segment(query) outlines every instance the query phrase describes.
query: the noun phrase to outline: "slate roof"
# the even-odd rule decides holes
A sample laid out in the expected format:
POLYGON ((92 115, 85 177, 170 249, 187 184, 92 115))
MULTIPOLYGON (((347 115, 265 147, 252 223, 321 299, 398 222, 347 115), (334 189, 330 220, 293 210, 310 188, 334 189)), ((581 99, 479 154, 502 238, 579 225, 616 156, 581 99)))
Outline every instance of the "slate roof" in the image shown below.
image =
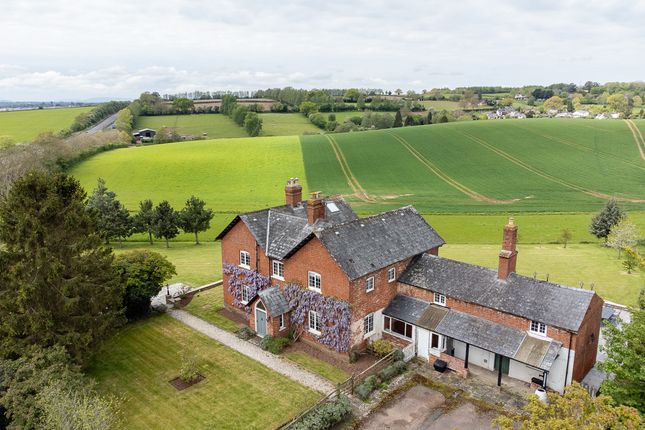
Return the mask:
POLYGON ((504 312, 575 332, 580 326, 594 294, 590 291, 568 287, 511 273, 506 280, 497 279, 497 271, 491 269, 430 255, 424 254, 411 263, 406 271, 400 277, 399 281, 413 286, 440 293, 450 297, 504 312))
POLYGON ((356 213, 340 198, 325 199, 326 215, 324 220, 319 220, 312 226, 307 224, 307 202, 305 201, 294 207, 286 205, 238 215, 229 224, 215 239, 222 239, 238 221, 244 222, 251 232, 259 245, 264 249, 267 256, 277 259, 284 259, 308 238, 314 231, 330 227, 357 219, 356 213), (336 211, 332 211, 330 203, 334 203, 336 211))
POLYGON ((395 296, 383 313, 383 314, 432 331, 509 358, 543 370, 549 370, 562 346, 562 342, 530 336, 527 332, 441 306, 436 305, 422 300, 399 294, 395 296))
POLYGON ((279 286, 273 286, 258 292, 258 296, 264 305, 271 316, 278 316, 283 314, 289 311, 289 304, 281 290, 279 286))
POLYGON ((412 257, 444 244, 444 240, 438 234, 412 206, 402 208, 383 213, 366 218, 362 218, 317 232, 317 236, 335 260, 351 280, 355 279, 407 258, 412 257))

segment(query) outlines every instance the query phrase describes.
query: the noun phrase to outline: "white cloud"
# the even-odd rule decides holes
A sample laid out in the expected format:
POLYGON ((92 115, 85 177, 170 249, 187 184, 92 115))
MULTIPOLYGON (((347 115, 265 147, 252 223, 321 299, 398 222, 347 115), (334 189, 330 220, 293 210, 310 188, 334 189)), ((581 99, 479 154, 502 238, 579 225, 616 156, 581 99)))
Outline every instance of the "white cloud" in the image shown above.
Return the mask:
POLYGON ((251 89, 272 86, 422 88, 469 85, 514 85, 534 83, 601 81, 641 79, 645 59, 639 55, 645 34, 640 23, 645 19, 645 2, 600 0, 462 1, 333 1, 317 3, 294 0, 273 1, 197 0, 141 0, 117 3, 106 0, 7 0, 0 15, 0 62, 0 99, 76 99, 102 96, 133 97, 145 90, 171 92, 198 89, 251 89))

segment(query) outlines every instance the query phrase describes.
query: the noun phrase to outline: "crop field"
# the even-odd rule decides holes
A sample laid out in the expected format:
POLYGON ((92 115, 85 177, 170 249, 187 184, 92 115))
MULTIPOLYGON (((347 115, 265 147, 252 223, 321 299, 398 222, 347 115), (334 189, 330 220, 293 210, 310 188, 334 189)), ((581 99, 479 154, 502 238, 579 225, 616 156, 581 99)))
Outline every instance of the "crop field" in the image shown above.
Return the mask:
POLYGON ((78 115, 91 110, 93 106, 86 107, 52 109, 0 112, 0 136, 8 136, 17 143, 32 141, 38 134, 48 131, 57 132, 70 126, 78 115))
POLYGON ((124 429, 141 430, 154 428, 185 429, 255 429, 276 428, 311 405, 319 398, 318 394, 201 334, 166 315, 161 315, 128 325, 109 340, 97 355, 89 371, 90 376, 97 379, 100 392, 113 394, 123 399, 124 429), (178 376, 183 352, 195 357, 204 380, 182 391, 177 391, 168 381, 178 376))
POLYGON ((262 136, 282 136, 301 135, 307 133, 320 133, 323 131, 314 125, 303 115, 299 113, 261 113, 260 116, 263 122, 262 127, 262 136))
POLYGON ((196 114, 194 115, 175 115, 153 116, 142 116, 138 118, 134 129, 149 128, 157 130, 163 127, 173 128, 181 135, 191 135, 197 137, 202 137, 205 132, 207 139, 224 138, 247 137, 246 131, 227 116, 220 114, 196 114))
MULTIPOLYGON (((232 218, 232 214, 278 204, 284 201, 284 185, 289 177, 301 177, 305 194, 307 189, 300 145, 297 137, 258 137, 258 138, 224 139, 184 142, 118 149, 97 155, 77 165, 70 172, 77 177, 88 192, 95 188, 98 177, 104 178, 109 189, 113 190, 124 205, 131 211, 136 211, 141 200, 149 198, 156 204, 162 200, 167 200, 177 209, 181 209, 190 196, 194 195, 204 200, 208 206, 216 211, 212 232, 222 227, 232 218)), ((205 241, 213 238, 206 232, 201 238, 205 241)), ((190 240, 190 235, 185 235, 177 239, 190 240)))
POLYGON ((309 188, 346 195, 360 211, 374 212, 406 204, 414 204, 423 213, 440 212, 589 212, 598 210, 610 196, 616 196, 627 209, 640 210, 645 209, 645 160, 641 159, 632 133, 624 121, 546 120, 522 121, 479 121, 322 136, 305 136, 301 138, 309 188))

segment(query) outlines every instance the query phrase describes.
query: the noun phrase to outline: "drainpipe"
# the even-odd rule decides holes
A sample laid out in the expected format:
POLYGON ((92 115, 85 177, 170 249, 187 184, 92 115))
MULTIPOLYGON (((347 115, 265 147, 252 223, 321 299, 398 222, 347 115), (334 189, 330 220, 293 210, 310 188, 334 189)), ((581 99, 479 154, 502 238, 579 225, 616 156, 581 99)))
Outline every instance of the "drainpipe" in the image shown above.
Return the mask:
POLYGON ((574 333, 570 332, 569 343, 567 360, 565 376, 564 387, 568 386, 567 385, 568 375, 570 361, 570 357, 572 344, 572 338, 573 334, 574 333))
POLYGON ((465 358, 465 363, 464 368, 467 369, 468 369, 469 357, 469 343, 466 343, 465 358))

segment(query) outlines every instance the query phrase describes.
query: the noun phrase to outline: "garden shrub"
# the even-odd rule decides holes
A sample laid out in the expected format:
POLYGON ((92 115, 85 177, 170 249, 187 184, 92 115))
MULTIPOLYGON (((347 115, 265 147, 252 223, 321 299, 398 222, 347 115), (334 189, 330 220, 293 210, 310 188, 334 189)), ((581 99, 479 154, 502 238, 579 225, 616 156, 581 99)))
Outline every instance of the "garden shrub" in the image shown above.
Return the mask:
POLYGON ((325 430, 333 427, 347 417, 351 410, 348 397, 344 395, 339 395, 334 401, 325 403, 319 406, 314 409, 291 427, 292 430, 325 430))
POLYGON ((199 376, 198 366, 197 359, 194 355, 184 354, 182 356, 181 366, 179 374, 180 378, 186 383, 190 383, 195 381, 199 376))
POLYGON ((253 330, 248 327, 244 327, 239 330, 238 330, 236 334, 238 338, 245 340, 251 339, 251 338, 255 336, 255 332, 253 330))
POLYGON ((368 399, 370 395, 379 385, 379 381, 376 375, 371 375, 362 382, 359 386, 355 388, 354 392, 360 399, 364 401, 368 399))
POLYGON ((395 345, 391 342, 384 339, 380 339, 375 341, 371 344, 372 352, 379 357, 384 357, 390 353, 395 349, 395 345))
POLYGON ((400 361, 404 360, 405 357, 403 351, 400 349, 396 349, 394 352, 393 357, 393 361, 400 361))
POLYGON ((397 376, 403 373, 407 368, 407 364, 402 360, 396 361, 392 364, 384 369, 378 374, 379 378, 383 381, 388 381, 397 376))
POLYGON ((289 339, 284 337, 275 337, 267 335, 261 340, 260 347, 264 350, 268 351, 274 354, 280 354, 284 348, 286 346, 290 343, 289 339))

